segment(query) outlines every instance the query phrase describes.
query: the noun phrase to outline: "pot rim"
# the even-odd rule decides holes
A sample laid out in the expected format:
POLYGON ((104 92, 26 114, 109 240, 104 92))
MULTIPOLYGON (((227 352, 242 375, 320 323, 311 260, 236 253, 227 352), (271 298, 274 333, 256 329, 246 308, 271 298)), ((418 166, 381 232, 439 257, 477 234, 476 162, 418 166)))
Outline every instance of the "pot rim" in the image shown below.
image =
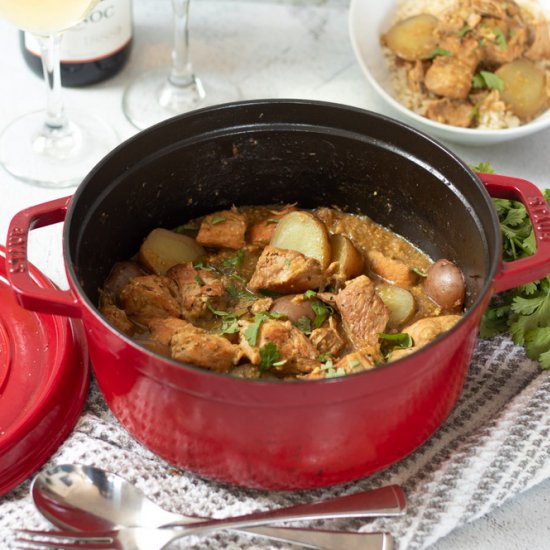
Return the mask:
MULTIPOLYGON (((355 113, 359 116, 368 116, 393 125, 400 131, 404 131, 442 151, 468 174, 483 198, 483 204, 463 203, 477 213, 479 208, 486 208, 491 218, 492 238, 498 247, 488 268, 485 281, 477 297, 453 328, 438 337, 418 351, 395 361, 381 364, 374 369, 340 377, 328 379, 302 381, 312 386, 352 383, 360 376, 369 376, 408 363, 413 363, 420 354, 428 353, 446 339, 449 334, 458 331, 477 312, 490 297, 494 279, 502 263, 502 238, 498 217, 490 196, 478 175, 462 160, 442 143, 421 131, 403 122, 381 114, 357 107, 319 100, 293 99, 260 99, 239 101, 206 107, 185 113, 163 121, 137 133, 121 143, 101 160, 86 176, 76 190, 69 205, 63 229, 63 250, 66 271, 72 288, 91 314, 107 329, 114 332, 128 345, 152 359, 162 362, 163 366, 180 370, 189 370, 191 374, 221 380, 225 383, 288 388, 303 386, 276 379, 250 379, 238 378, 229 374, 215 372, 187 363, 180 362, 148 350, 106 321, 80 284, 72 262, 69 247, 69 230, 73 221, 75 206, 89 181, 124 148, 168 127, 179 124, 183 121, 203 116, 208 113, 238 108, 242 109, 276 105, 331 109, 355 113)), ((245 127, 246 123, 235 121, 234 127, 245 127)))

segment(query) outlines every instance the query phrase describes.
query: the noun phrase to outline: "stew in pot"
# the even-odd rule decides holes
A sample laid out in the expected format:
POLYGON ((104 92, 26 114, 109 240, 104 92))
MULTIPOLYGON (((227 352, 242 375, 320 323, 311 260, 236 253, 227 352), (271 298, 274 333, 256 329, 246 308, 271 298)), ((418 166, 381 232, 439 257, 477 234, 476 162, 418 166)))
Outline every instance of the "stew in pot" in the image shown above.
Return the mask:
POLYGON ((464 307, 465 285, 462 271, 448 259, 434 261, 405 239, 368 218, 325 207, 307 211, 288 205, 281 207, 245 207, 219 211, 173 229, 155 228, 145 239, 135 258, 115 264, 101 292, 100 310, 110 323, 148 348, 182 362, 244 378, 275 378, 289 380, 315 380, 364 371, 414 352, 459 322, 464 307))

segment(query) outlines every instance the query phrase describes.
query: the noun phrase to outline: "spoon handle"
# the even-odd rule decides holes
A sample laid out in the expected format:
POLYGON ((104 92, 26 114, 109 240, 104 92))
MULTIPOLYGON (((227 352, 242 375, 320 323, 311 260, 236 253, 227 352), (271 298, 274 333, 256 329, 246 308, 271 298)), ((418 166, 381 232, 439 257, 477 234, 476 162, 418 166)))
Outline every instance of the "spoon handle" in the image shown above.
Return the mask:
POLYGON ((398 516, 405 514, 406 502, 405 495, 400 487, 396 485, 391 485, 385 487, 312 503, 254 513, 223 519, 211 519, 194 523, 176 522, 165 525, 167 527, 181 526, 185 528, 181 535, 198 534, 217 529, 241 529, 276 522, 300 520, 331 519, 353 517, 398 516))
POLYGON ((310 547, 325 550, 341 550, 344 548, 348 550, 393 550, 393 541, 392 536, 388 533, 381 532, 369 533, 362 533, 322 530, 289 528, 256 527, 245 530, 249 533, 274 540, 291 543, 298 544, 304 547, 310 547))

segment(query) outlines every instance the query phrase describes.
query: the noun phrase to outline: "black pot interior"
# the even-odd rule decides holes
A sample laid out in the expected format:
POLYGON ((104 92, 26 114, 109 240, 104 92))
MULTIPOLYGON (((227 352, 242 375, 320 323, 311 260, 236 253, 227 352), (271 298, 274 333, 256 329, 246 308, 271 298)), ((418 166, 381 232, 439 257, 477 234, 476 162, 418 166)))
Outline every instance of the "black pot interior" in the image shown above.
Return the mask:
POLYGON ((350 212, 364 214, 404 236, 435 259, 445 257, 458 263, 466 274, 470 306, 484 292, 493 276, 500 252, 498 225, 490 199, 476 176, 459 160, 441 145, 420 133, 392 120, 366 111, 331 104, 299 101, 266 100, 215 107, 174 118, 141 133, 124 143, 102 161, 81 184, 71 204, 65 228, 65 255, 70 273, 92 304, 97 304, 98 292, 115 261, 129 258, 137 251, 144 237, 155 227, 175 227, 194 217, 235 205, 251 205, 296 202, 302 208, 336 205, 350 212))

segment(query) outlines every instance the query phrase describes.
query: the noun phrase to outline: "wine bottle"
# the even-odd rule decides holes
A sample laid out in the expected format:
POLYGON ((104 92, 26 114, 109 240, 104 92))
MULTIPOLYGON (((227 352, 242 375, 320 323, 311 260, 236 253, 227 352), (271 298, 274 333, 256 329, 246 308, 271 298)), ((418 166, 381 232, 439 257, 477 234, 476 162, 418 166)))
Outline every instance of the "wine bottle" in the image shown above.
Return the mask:
MULTIPOLYGON (((72 87, 84 86, 102 81, 115 75, 122 69, 129 57, 133 34, 133 28, 131 0, 99 0, 98 4, 82 22, 64 32, 61 44, 61 76, 63 86, 72 87)), ((23 56, 28 66, 39 76, 43 76, 40 50, 36 38, 30 33, 20 32, 20 43, 23 56)))

